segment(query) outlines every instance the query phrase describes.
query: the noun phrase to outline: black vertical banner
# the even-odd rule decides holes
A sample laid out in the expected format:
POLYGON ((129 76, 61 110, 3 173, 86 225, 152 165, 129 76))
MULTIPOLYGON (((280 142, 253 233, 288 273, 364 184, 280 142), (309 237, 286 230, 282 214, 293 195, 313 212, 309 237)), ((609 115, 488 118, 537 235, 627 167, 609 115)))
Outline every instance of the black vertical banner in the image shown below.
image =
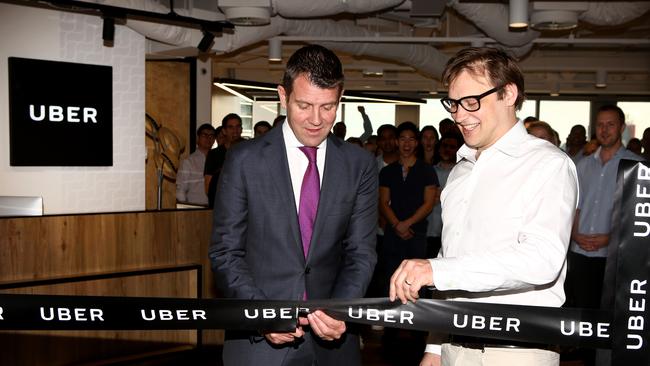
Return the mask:
POLYGON ((614 302, 612 365, 650 365, 650 355, 648 342, 650 341, 650 298, 649 294, 650 262, 650 163, 623 160, 619 163, 618 180, 620 203, 617 210, 620 217, 614 217, 619 224, 613 243, 618 242, 618 248, 613 248, 616 252, 612 265, 616 267, 615 296, 614 302))

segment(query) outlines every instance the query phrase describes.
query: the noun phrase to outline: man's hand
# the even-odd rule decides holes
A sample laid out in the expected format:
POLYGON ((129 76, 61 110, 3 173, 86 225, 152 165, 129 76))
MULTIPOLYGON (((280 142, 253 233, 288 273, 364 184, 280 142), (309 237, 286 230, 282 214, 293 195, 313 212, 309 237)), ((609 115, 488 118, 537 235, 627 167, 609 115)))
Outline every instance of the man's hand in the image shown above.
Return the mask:
POLYGON ((595 251, 605 247, 609 244, 609 234, 596 234, 594 235, 585 235, 584 237, 585 246, 582 248, 588 251, 595 251))
POLYGON ((441 356, 433 353, 425 352, 425 353, 419 365, 420 366, 440 366, 441 364, 441 356))
POLYGON ((324 340, 330 341, 339 339, 346 330, 346 323, 332 318, 320 310, 316 310, 308 315, 309 323, 313 332, 319 337, 324 340))
POLYGON ((400 221, 395 225, 394 229, 398 236, 403 240, 407 240, 413 237, 413 232, 410 227, 409 223, 405 221, 400 221))
POLYGON ((586 251, 596 251, 602 248, 607 246, 609 243, 609 234, 593 234, 595 235, 579 234, 573 234, 573 240, 577 243, 579 247, 586 251))
POLYGON ((403 261, 390 279, 390 288, 389 295, 391 302, 399 298, 404 305, 408 300, 415 302, 419 297, 418 291, 424 286, 433 285, 433 275, 431 265, 429 261, 425 259, 409 259, 403 261))
POLYGON ((271 343, 277 345, 294 342, 298 338, 304 337, 304 332, 302 329, 302 325, 296 328, 295 332, 289 333, 268 333, 264 334, 265 338, 271 343))

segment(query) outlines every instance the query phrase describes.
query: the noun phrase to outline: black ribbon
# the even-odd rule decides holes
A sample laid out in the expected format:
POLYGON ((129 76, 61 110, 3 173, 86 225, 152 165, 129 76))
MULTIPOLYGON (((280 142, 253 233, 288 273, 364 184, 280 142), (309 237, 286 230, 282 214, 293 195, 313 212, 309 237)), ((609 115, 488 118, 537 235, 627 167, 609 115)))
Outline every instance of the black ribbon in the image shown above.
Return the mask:
POLYGON ((372 299, 292 301, 236 300, 74 296, 29 295, 1 294, 0 299, 1 314, 0 329, 7 330, 149 330, 172 329, 217 329, 275 331, 287 331, 295 329, 298 317, 319 308, 337 319, 358 323, 417 330, 433 330, 471 336, 543 343, 608 348, 611 342, 611 312, 579 309, 567 309, 422 299, 414 303, 391 302, 386 298, 372 299))
POLYGON ((612 365, 650 365, 648 310, 649 303, 648 280, 650 275, 650 170, 647 163, 622 161, 619 167, 619 198, 616 211, 620 218, 611 243, 618 243, 608 262, 608 273, 616 272, 613 307, 600 310, 540 307, 422 299, 414 303, 401 304, 384 299, 285 301, 112 297, 31 295, 0 294, 0 330, 149 330, 172 329, 218 329, 272 331, 289 331, 295 328, 298 317, 319 308, 337 319, 358 323, 417 330, 429 330, 476 337, 528 342, 613 349, 612 365))

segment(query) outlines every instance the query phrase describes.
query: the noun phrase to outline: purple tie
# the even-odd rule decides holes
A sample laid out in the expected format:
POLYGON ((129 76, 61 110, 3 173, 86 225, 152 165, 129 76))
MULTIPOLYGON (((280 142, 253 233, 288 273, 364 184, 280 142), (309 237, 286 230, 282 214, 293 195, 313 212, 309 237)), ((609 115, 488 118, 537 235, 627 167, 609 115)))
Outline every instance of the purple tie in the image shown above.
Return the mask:
POLYGON ((314 223, 318 206, 320 193, 320 182, 316 156, 317 154, 317 148, 303 146, 298 148, 305 154, 309 161, 309 163, 304 175, 301 188, 299 208, 299 223, 303 248, 305 258, 307 258, 310 246, 314 223))

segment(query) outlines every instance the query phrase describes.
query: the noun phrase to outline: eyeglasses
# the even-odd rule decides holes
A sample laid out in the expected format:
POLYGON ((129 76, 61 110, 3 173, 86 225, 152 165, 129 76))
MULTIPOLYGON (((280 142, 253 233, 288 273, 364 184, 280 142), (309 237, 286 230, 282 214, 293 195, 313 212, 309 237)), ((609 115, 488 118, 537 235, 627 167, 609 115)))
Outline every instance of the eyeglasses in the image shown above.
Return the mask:
POLYGON ((480 100, 485 97, 501 89, 504 86, 497 86, 479 95, 468 96, 458 99, 453 99, 446 97, 441 99, 441 102, 444 108, 450 113, 456 113, 459 105, 463 107, 466 111, 471 112, 476 111, 480 109, 480 100))
POLYGON ((200 133, 199 136, 204 137, 211 138, 215 138, 215 135, 214 134, 206 133, 200 133))

